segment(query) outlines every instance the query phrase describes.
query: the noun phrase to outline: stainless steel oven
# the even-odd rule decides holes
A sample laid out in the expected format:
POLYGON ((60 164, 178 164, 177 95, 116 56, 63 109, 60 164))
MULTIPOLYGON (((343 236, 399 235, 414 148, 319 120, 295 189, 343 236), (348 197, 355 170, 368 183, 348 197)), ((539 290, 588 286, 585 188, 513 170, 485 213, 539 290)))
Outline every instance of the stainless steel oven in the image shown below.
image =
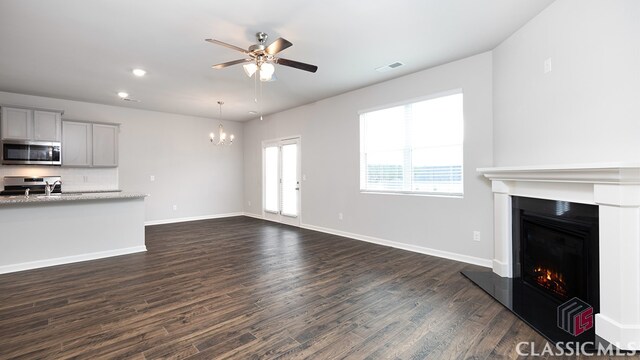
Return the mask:
POLYGON ((5 140, 0 143, 2 148, 2 165, 61 165, 61 142, 20 141, 16 140, 5 140))

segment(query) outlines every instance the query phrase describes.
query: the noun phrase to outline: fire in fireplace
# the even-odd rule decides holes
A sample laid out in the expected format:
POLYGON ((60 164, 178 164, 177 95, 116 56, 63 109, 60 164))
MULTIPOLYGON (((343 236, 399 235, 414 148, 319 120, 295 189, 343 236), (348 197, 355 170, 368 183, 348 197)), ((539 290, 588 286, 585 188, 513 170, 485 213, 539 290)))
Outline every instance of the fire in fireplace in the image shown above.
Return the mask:
POLYGON ((543 267, 539 266, 534 269, 535 277, 535 281, 538 285, 547 290, 562 298, 567 298, 567 288, 563 274, 550 269, 543 267))

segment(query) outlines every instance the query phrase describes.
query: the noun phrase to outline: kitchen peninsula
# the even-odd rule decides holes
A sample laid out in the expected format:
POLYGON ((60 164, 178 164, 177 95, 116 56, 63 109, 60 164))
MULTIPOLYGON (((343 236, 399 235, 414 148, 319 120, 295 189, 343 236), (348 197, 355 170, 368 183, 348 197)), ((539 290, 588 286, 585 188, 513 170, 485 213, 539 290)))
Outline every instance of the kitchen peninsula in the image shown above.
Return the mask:
POLYGON ((66 193, 47 196, 41 195, 0 197, 0 274, 62 264, 77 262, 146 251, 144 230, 145 212, 144 204, 145 194, 121 192, 101 192, 97 193, 66 193))

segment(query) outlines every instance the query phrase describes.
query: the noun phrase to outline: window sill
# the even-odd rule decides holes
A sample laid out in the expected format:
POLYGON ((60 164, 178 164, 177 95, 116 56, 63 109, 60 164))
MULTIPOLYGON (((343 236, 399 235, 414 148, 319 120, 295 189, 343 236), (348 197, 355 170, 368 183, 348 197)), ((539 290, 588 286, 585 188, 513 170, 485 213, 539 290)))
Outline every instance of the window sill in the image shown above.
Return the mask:
POLYGON ((454 198, 460 199, 464 198, 464 193, 440 193, 418 192, 384 191, 360 190, 360 194, 375 195, 395 195, 408 196, 431 197, 454 198))

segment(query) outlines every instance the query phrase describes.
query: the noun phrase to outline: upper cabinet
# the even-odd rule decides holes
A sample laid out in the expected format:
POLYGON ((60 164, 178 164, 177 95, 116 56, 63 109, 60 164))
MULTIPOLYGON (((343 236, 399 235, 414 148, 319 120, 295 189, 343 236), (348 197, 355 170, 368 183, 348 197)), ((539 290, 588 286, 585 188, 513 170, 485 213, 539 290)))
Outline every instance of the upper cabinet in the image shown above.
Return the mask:
POLYGON ((61 141, 61 114, 56 112, 43 111, 39 110, 34 110, 33 115, 33 125, 34 123, 33 132, 33 139, 40 141, 61 141))
POLYGON ((63 135, 62 146, 62 165, 69 167, 118 167, 118 143, 119 125, 113 124, 94 123, 75 121, 62 121, 62 131, 63 135))
POLYGON ((116 167, 118 164, 118 134, 119 128, 118 126, 102 124, 93 124, 93 132, 92 136, 93 142, 93 166, 98 167, 116 167))
POLYGON ((32 136, 33 129, 33 110, 16 108, 2 107, 1 110, 1 119, 0 134, 2 139, 7 139, 30 140, 32 136))
POLYGON ((0 114, 1 118, 0 127, 0 136, 3 139, 40 141, 61 142, 61 111, 54 111, 23 108, 2 106, 0 114))
POLYGON ((88 123, 68 121, 63 121, 62 159, 63 166, 76 167, 90 167, 92 164, 92 125, 88 123))

